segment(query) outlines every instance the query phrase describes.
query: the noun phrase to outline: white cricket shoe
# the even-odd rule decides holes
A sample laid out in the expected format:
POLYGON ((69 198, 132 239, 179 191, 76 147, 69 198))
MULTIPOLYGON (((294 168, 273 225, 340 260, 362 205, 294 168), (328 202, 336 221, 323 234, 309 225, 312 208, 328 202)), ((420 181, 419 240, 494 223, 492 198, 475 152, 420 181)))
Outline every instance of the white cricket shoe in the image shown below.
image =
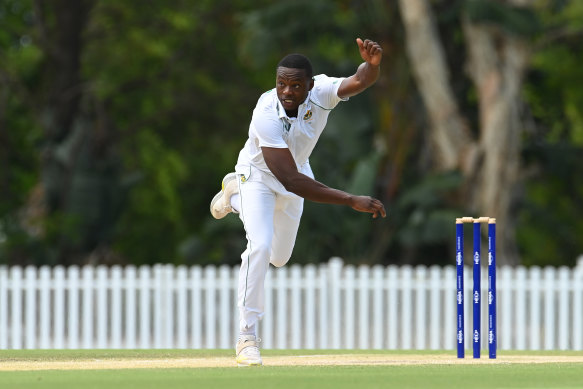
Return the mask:
POLYGON ((231 196, 239 192, 237 177, 237 173, 229 173, 223 178, 222 183, 222 187, 221 191, 216 194, 212 200, 210 204, 210 211, 212 215, 215 219, 221 219, 233 211, 230 201, 231 196))
POLYGON ((258 366, 262 366, 262 361, 258 345, 260 341, 256 336, 250 335, 241 335, 237 343, 236 348, 236 362, 239 367, 258 366))

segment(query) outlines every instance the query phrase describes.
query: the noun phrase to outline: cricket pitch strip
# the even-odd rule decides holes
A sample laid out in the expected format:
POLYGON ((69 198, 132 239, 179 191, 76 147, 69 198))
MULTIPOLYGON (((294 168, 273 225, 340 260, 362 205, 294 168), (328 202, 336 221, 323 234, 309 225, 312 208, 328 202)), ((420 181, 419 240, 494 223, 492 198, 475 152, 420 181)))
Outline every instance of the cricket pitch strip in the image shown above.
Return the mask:
MULTIPOLYGON (((298 366, 391 366, 414 365, 470 365, 493 364, 529 364, 552 363, 583 363, 583 356, 557 356, 499 355, 497 359, 490 359, 486 358, 476 359, 471 358, 459 359, 454 356, 446 354, 364 354, 311 355, 277 356, 263 356, 264 367, 279 366, 293 367, 298 366)), ((233 357, 181 358, 154 358, 148 359, 128 358, 61 360, 49 360, 45 361, 33 360, 0 360, 0 371, 29 371, 52 370, 101 370, 165 368, 215 368, 236 367, 234 355, 233 357)))

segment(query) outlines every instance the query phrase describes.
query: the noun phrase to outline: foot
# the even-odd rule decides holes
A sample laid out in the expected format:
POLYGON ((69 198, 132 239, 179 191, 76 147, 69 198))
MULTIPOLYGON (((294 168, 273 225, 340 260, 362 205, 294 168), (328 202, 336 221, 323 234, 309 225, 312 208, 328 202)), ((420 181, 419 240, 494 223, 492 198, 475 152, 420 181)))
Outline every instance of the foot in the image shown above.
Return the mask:
POLYGON ((221 191, 216 194, 212 200, 210 206, 210 211, 213 217, 217 219, 221 219, 233 211, 230 201, 231 196, 238 193, 237 173, 229 173, 223 178, 222 183, 222 187, 221 191))
POLYGON ((236 348, 236 361, 239 367, 256 366, 262 366, 262 361, 258 345, 259 341, 256 336, 250 335, 242 335, 237 343, 236 348))

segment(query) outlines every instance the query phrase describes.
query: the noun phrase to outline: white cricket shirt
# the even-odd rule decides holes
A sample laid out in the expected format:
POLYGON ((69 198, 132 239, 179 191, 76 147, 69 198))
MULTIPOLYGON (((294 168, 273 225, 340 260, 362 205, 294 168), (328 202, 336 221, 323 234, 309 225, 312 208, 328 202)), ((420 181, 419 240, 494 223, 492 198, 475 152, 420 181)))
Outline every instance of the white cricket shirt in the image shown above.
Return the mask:
POLYGON ((334 78, 322 74, 314 77, 314 86, 303 103, 298 108, 298 117, 288 117, 277 96, 276 88, 261 95, 254 110, 249 129, 249 137, 239 155, 236 167, 236 171, 248 178, 251 166, 271 174, 263 158, 261 147, 284 148, 289 148, 299 170, 307 162, 327 122, 328 116, 331 111, 339 102, 347 99, 342 99, 337 96, 337 91, 344 78, 334 78))

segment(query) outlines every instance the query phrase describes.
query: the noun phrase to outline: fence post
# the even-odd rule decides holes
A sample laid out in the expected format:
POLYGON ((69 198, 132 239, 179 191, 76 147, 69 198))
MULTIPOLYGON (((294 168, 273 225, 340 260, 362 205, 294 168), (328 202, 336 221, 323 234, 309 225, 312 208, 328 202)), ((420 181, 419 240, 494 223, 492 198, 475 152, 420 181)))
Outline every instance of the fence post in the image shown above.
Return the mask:
POLYGON ((569 347, 569 332, 570 322, 569 317, 570 297, 571 281, 568 267, 563 266, 559 268, 558 273, 559 278, 558 283, 559 289, 558 293, 559 311, 556 329, 558 333, 558 346, 560 350, 567 350, 569 347))
MULTIPOLYGON (((84 266, 82 270, 82 291, 83 295, 82 320, 83 324, 82 331, 82 335, 83 339, 82 344, 82 348, 87 349, 94 348, 94 343, 93 332, 94 328, 93 321, 95 311, 93 301, 94 287, 93 289, 94 273, 94 267, 90 266, 84 266)), ((41 336, 41 341, 43 340, 41 336)))
POLYGON ((398 292, 401 287, 401 283, 398 276, 399 271, 396 265, 390 265, 387 269, 386 279, 387 278, 386 283, 388 287, 387 299, 388 313, 388 317, 385 323, 385 326, 388 330, 388 349, 398 349, 398 331, 399 327, 398 304, 398 292))
POLYGON ((140 317, 139 324, 139 335, 140 341, 139 348, 151 348, 151 333, 151 267, 143 265, 139 269, 139 288, 140 292, 139 303, 139 313, 140 317))
POLYGON ((329 328, 329 301, 328 297, 329 289, 329 264, 321 264, 318 268, 318 273, 319 305, 319 319, 320 323, 319 332, 319 346, 322 350, 330 347, 330 331, 325 330, 329 328))
POLYGON ((111 323, 110 348, 114 349, 118 349, 122 347, 122 290, 123 286, 122 279, 122 268, 118 265, 116 265, 111 268, 111 323))
POLYGON ((136 294, 136 284, 137 274, 135 266, 127 266, 124 270, 125 299, 125 310, 126 314, 125 329, 125 347, 129 349, 133 349, 137 347, 136 326, 136 309, 137 305, 136 294))
POLYGON ((544 272, 544 278, 545 282, 543 291, 544 295, 544 301, 545 307, 544 320, 543 324, 545 329, 544 336, 544 350, 552 350, 555 346, 555 295, 555 269, 552 267, 545 267, 544 272))
POLYGON ((515 308, 512 310, 515 312, 516 316, 514 320, 519 326, 523 326, 521 331, 518 327, 515 333, 515 348, 518 350, 526 350, 526 342, 527 332, 524 327, 527 322, 526 311, 526 290, 527 286, 526 277, 526 269, 521 266, 516 269, 514 283, 516 286, 516 291, 515 308))
POLYGON ((176 328, 176 333, 177 331, 175 347, 181 349, 187 348, 187 271, 186 266, 182 265, 177 268, 175 281, 177 292, 176 321, 177 319, 176 328))
POLYGON ((436 350, 440 348, 440 331, 444 309, 443 304, 443 300, 441 297, 441 269, 436 265, 430 266, 430 279, 429 283, 430 295, 430 303, 429 348, 433 350, 436 350))
MULTIPOLYGON (((273 348, 277 345, 274 340, 275 335, 275 322, 274 318, 276 310, 274 308, 274 268, 268 268, 264 284, 265 292, 265 316, 259 323, 259 327, 261 330, 264 348, 273 348)), ((237 330, 239 327, 238 320, 237 322, 237 330)))
POLYGON ((331 313, 332 342, 331 347, 333 349, 339 349, 341 346, 341 281, 343 262, 340 258, 334 257, 330 259, 328 266, 329 284, 328 295, 330 299, 331 313))
POLYGON ((36 310, 37 306, 36 291, 36 268, 33 266, 27 266, 25 270, 25 290, 26 296, 25 330, 25 349, 32 349, 36 348, 36 310))
POLYGON ((284 349, 288 348, 287 330, 288 326, 288 302, 287 293, 288 289, 287 284, 287 275, 288 271, 287 267, 283 267, 275 269, 275 279, 277 292, 276 297, 276 320, 277 324, 275 334, 276 332, 276 338, 275 347, 279 349, 284 349))
POLYGON ((12 320, 11 323, 11 330, 12 349, 22 349, 22 307, 22 270, 20 266, 15 266, 10 269, 10 273, 12 281, 11 311, 12 320))
POLYGON ((426 332, 429 322, 426 312, 427 306, 426 301, 427 274, 427 270, 425 266, 420 265, 415 268, 414 286, 415 290, 415 315, 416 319, 415 334, 415 349, 427 349, 426 332))
POLYGON ((216 348, 216 267, 209 265, 205 267, 204 275, 205 295, 205 308, 203 316, 205 316, 205 332, 206 336, 205 348, 211 349, 216 348))
POLYGON ((412 297, 412 269, 410 265, 401 266, 401 290, 402 296, 401 309, 401 329, 400 327, 402 343, 401 347, 406 350, 412 348, 412 318, 413 314, 412 305, 413 302, 412 297))
POLYGON ((6 266, 0 266, 0 349, 8 349, 8 294, 8 270, 6 266))
POLYGON ((96 322, 97 326, 96 330, 97 336, 97 341, 96 348, 101 349, 108 348, 108 324, 110 317, 108 307, 108 268, 100 264, 97 269, 96 291, 97 303, 96 322))
POLYGON ((235 312, 234 305, 230 303, 230 269, 227 265, 220 266, 219 277, 220 292, 219 299, 219 347, 224 349, 232 347, 235 344, 232 333, 230 330, 230 317, 232 312, 235 312))
POLYGON ((291 298, 291 318, 289 318, 291 326, 291 343, 290 348, 295 349, 300 349, 302 345, 302 341, 301 336, 303 331, 301 331, 304 315, 302 311, 301 297, 302 291, 302 273, 299 265, 292 265, 291 270, 291 280, 290 284, 291 298))
POLYGON ((573 344, 572 346, 574 350, 583 350, 583 254, 578 258, 576 266, 573 270, 573 316, 574 314, 573 323, 573 344))
POLYGON ((513 301, 513 283, 514 275, 513 268, 507 266, 501 267, 501 278, 500 276, 501 283, 497 285, 498 290, 500 291, 498 300, 501 304, 499 305, 500 313, 501 330, 498 331, 497 340, 501 340, 502 342, 497 341, 497 346, 507 350, 512 349, 514 336, 513 314, 512 307, 514 306, 513 301))
MULTIPOLYGON (((42 349, 47 349, 51 347, 51 336, 50 331, 51 315, 50 305, 51 288, 50 281, 51 274, 49 266, 42 266, 39 271, 39 293, 40 297, 39 312, 40 318, 39 322, 40 328, 40 338, 39 347, 42 349)), ((88 315, 89 319, 94 315, 88 315)))
POLYGON ((358 291, 359 295, 358 312, 358 349, 365 349, 369 347, 369 331, 370 327, 369 312, 369 293, 370 275, 369 266, 361 265, 358 269, 358 291))
POLYGON ((304 278, 305 276, 305 287, 306 293, 305 297, 306 301, 305 324, 305 347, 308 349, 312 349, 317 347, 315 339, 316 330, 316 290, 317 286, 316 281, 316 267, 312 264, 308 264, 305 268, 304 278))
POLYGON ((68 349, 75 349, 79 348, 79 335, 80 331, 79 312, 79 286, 80 274, 78 266, 72 266, 67 269, 68 308, 67 319, 68 349))
POLYGON ((530 301, 530 318, 529 322, 530 328, 530 337, 529 350, 540 350, 541 338, 540 318, 541 316, 541 293, 540 293, 542 282, 541 271, 540 267, 535 266, 530 269, 529 285, 530 301))
POLYGON ((202 339, 203 335, 202 330, 203 317, 202 308, 202 270, 200 266, 193 266, 190 270, 190 275, 192 288, 191 313, 192 332, 191 343, 191 347, 197 349, 202 347, 202 339))

